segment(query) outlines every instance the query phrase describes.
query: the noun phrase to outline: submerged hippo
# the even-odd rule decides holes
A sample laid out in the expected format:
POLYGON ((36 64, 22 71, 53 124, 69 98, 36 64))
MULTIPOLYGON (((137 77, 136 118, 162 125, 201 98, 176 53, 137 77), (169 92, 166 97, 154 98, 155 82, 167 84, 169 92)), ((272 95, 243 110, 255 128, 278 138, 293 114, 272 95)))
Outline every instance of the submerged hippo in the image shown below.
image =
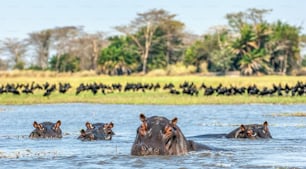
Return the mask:
POLYGON ((268 122, 266 121, 262 124, 251 124, 245 125, 241 124, 241 126, 237 128, 225 136, 227 138, 248 138, 253 139, 262 138, 266 139, 267 138, 272 138, 271 134, 268 127, 268 122))
POLYGON ((92 124, 88 122, 86 122, 85 125, 87 129, 86 130, 82 129, 80 132, 80 136, 77 138, 83 141, 100 140, 110 140, 112 139, 112 135, 114 135, 114 133, 112 130, 112 129, 114 126, 114 124, 112 122, 108 123, 98 123, 92 124))
POLYGON ((29 137, 32 138, 62 138, 62 131, 60 127, 61 126, 61 122, 59 119, 56 123, 48 122, 38 123, 35 121, 34 120, 33 126, 35 129, 30 133, 29 137))
POLYGON ((136 137, 133 145, 131 150, 131 154, 139 156, 152 155, 180 155, 188 153, 189 151, 202 150, 207 149, 205 150, 210 150, 211 148, 201 144, 195 142, 190 140, 187 140, 178 126, 177 127, 178 118, 175 118, 169 121, 166 117, 154 116, 146 118, 144 114, 140 114, 140 119, 142 123, 138 128, 136 137))
POLYGON ((208 134, 196 136, 193 136, 193 138, 233 138, 237 138, 256 139, 265 139, 272 138, 271 134, 268 127, 268 122, 266 121, 262 124, 250 124, 246 125, 242 124, 240 126, 229 133, 227 134, 208 134))

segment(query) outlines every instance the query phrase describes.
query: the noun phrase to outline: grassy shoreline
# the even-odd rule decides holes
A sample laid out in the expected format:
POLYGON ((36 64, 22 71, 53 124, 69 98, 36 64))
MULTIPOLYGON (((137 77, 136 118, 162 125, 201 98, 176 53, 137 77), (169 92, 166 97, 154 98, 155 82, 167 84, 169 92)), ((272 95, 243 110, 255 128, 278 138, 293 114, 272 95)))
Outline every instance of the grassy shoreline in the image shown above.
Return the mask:
POLYGON ((9 83, 21 83, 25 84, 34 82, 40 84, 47 82, 52 84, 65 83, 69 83, 73 86, 66 94, 62 94, 57 91, 53 93, 48 97, 43 97, 43 91, 35 91, 33 95, 28 93, 28 95, 21 93, 21 95, 17 96, 10 93, 0 94, 0 104, 5 105, 39 104, 64 103, 88 103, 111 104, 135 104, 172 105, 214 104, 252 104, 256 103, 263 104, 306 104, 306 96, 265 96, 261 97, 257 96, 249 96, 246 94, 239 96, 203 96, 204 90, 200 90, 199 96, 179 95, 171 95, 168 91, 161 89, 155 92, 154 91, 138 92, 115 92, 104 95, 100 92, 96 95, 94 95, 90 92, 84 92, 77 96, 75 94, 76 88, 81 83, 101 83, 109 85, 113 83, 119 83, 124 86, 127 83, 160 83, 162 88, 166 83, 173 83, 177 89, 182 82, 186 81, 195 83, 199 87, 203 82, 208 86, 216 87, 220 83, 228 87, 231 85, 239 87, 256 84, 260 88, 267 87, 272 88, 273 83, 277 85, 280 84, 284 85, 287 84, 291 86, 295 85, 299 81, 306 83, 306 78, 301 76, 272 76, 250 77, 228 77, 186 76, 122 76, 118 77, 102 76, 93 76, 83 77, 79 76, 49 77, 22 77, 11 77, 1 78, 0 86, 9 83))

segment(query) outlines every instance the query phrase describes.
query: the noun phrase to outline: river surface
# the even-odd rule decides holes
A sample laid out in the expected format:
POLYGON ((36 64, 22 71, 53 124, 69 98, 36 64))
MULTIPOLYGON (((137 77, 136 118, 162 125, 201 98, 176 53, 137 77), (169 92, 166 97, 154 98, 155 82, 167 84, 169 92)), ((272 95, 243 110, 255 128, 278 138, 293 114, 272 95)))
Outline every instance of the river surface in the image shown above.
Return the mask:
POLYGON ((126 105, 80 104, 49 104, 45 105, 0 106, 0 168, 89 168, 164 168, 238 168, 306 168, 306 117, 277 116, 284 113, 306 112, 306 105, 263 105, 259 104, 245 105, 190 105, 186 106, 126 105), (139 113, 144 113, 147 117, 155 115, 164 116, 170 119, 178 117, 178 125, 187 137, 205 134, 222 133, 227 133, 234 129, 242 124, 250 124, 268 122, 273 139, 263 140, 252 140, 217 138, 194 138, 193 140, 215 148, 225 149, 209 151, 191 152, 186 155, 178 156, 154 156, 138 157, 130 155, 130 150, 135 138, 136 129, 140 124, 139 113), (77 139, 80 129, 85 128, 85 121, 94 122, 111 122, 115 124, 113 130, 116 134, 111 141, 101 141, 83 142, 77 139), (33 121, 41 122, 46 121, 56 122, 58 120, 62 120, 63 139, 29 139, 28 136, 33 129, 33 121))

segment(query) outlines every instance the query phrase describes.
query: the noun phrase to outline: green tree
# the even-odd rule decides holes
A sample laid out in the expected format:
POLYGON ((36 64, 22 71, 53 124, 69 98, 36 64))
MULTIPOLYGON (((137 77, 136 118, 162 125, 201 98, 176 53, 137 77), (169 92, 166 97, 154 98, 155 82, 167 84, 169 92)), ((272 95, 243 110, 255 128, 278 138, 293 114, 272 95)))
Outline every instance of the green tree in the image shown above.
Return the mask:
POLYGON ((301 65, 302 67, 306 67, 306 55, 304 55, 302 61, 301 65))
POLYGON ((230 70, 233 70, 232 66, 233 60, 235 56, 232 51, 233 51, 230 45, 230 42, 232 38, 230 34, 228 29, 225 27, 216 27, 214 32, 211 36, 215 37, 212 39, 217 42, 216 45, 217 45, 214 50, 211 51, 211 57, 210 59, 211 63, 209 69, 210 71, 219 72, 226 72, 230 70))
POLYGON ((160 35, 162 38, 165 45, 165 55, 167 67, 170 64, 174 64, 182 59, 183 45, 182 39, 183 39, 184 34, 183 29, 184 31, 184 23, 174 19, 175 15, 170 15, 170 16, 162 21, 160 25, 160 29, 164 32, 160 35))
POLYGON ((272 29, 271 40, 269 45, 269 49, 271 54, 271 57, 270 62, 275 72, 280 72, 284 74, 288 73, 301 64, 300 48, 299 47, 300 43, 299 38, 300 28, 298 27, 292 26, 286 23, 280 22, 282 21, 277 21, 276 23, 272 24, 272 29))
MULTIPOLYGON (((170 14, 166 11, 162 9, 158 10, 154 9, 147 12, 141 13, 137 13, 138 17, 129 24, 130 25, 124 26, 120 26, 116 27, 117 30, 125 34, 133 40, 137 47, 142 61, 142 71, 144 74, 147 72, 147 68, 148 60, 151 55, 150 54, 151 49, 154 42, 154 36, 156 32, 161 26, 162 24, 167 23, 171 23, 169 22, 177 15, 170 14)), ((171 47, 169 43, 168 42, 167 50, 171 52, 171 47)), ((169 29, 169 30, 173 29, 174 21, 173 23, 171 22, 173 25, 167 29, 169 29)), ((170 40, 171 36, 170 37, 170 32, 168 33, 165 34, 169 36, 168 40, 170 40)))
POLYGON ((55 70, 59 70, 60 58, 58 58, 64 55, 69 55, 70 57, 75 54, 73 54, 72 49, 75 49, 77 45, 76 46, 73 42, 75 39, 77 37, 84 32, 82 27, 69 26, 65 26, 63 27, 57 27, 53 29, 52 30, 52 50, 53 48, 56 52, 56 56, 58 56, 58 57, 55 70))
POLYGON ((262 49, 255 49, 248 53, 244 54, 239 62, 240 67, 242 75, 251 75, 255 74, 259 72, 268 73, 269 71, 269 55, 266 55, 265 52, 264 48, 260 48, 262 49))
POLYGON ((133 40, 128 37, 124 36, 116 36, 109 38, 110 44, 109 46, 103 49, 98 59, 98 63, 100 68, 100 72, 107 74, 113 75, 117 75, 128 74, 132 72, 137 71, 141 69, 139 66, 141 61, 140 60, 140 56, 137 50, 137 47, 134 45, 133 40))
POLYGON ((204 41, 196 41, 194 44, 187 48, 184 54, 184 63, 187 65, 192 65, 196 66, 196 72, 200 72, 203 71, 201 67, 201 64, 204 62, 208 63, 209 54, 209 50, 207 45, 205 45, 205 42, 211 42, 208 38, 210 37, 206 37, 204 41))
POLYGON ((269 10, 249 9, 245 12, 242 12, 230 14, 226 16, 233 31, 233 32, 239 35, 232 43, 233 52, 236 56, 233 61, 233 65, 236 69, 241 70, 242 74, 248 75, 253 74, 260 72, 268 73, 270 71, 267 60, 269 56, 267 52, 266 47, 269 41, 270 32, 268 23, 263 19, 263 15, 271 11, 269 10))
POLYGON ((167 40, 165 37, 165 31, 159 27, 158 27, 156 31, 153 36, 153 41, 151 48, 149 52, 148 64, 148 71, 155 69, 165 68, 166 67, 168 62, 167 58, 167 54, 168 50, 166 44, 167 44, 167 40))
POLYGON ((76 72, 80 70, 79 64, 80 66, 80 62, 79 58, 71 56, 72 55, 66 54, 62 54, 64 55, 58 56, 54 55, 50 60, 49 62, 49 66, 51 70, 61 72, 76 72))

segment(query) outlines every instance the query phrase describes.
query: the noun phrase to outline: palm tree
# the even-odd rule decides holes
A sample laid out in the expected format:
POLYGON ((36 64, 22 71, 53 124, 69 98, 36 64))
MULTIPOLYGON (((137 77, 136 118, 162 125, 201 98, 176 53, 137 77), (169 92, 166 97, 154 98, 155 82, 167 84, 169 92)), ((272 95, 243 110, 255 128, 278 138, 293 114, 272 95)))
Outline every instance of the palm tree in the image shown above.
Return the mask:
POLYGON ((249 24, 246 24, 240 28, 240 37, 235 40, 232 45, 233 50, 236 55, 235 64, 240 68, 242 75, 251 75, 259 72, 268 73, 270 72, 269 64, 268 66, 270 56, 267 53, 265 47, 268 41, 269 34, 268 25, 264 23, 260 23, 262 24, 257 24, 253 26, 249 24))
MULTIPOLYGON (((232 48, 233 52, 236 56, 236 58, 234 60, 234 66, 236 69, 240 69, 240 63, 239 63, 241 59, 254 49, 257 49, 258 47, 256 41, 256 37, 253 31, 251 26, 247 24, 246 24, 242 26, 240 30, 240 37, 235 39, 232 43, 232 48)), ((248 60, 252 57, 246 57, 244 58, 250 58, 245 60, 248 60)), ((249 62, 251 61, 246 61, 249 62)))
POLYGON ((241 60, 239 61, 241 72, 244 75, 252 75, 257 73, 260 72, 268 73, 270 71, 268 63, 269 63, 269 55, 265 54, 265 50, 262 48, 260 49, 256 49, 249 52, 242 56, 241 60))

